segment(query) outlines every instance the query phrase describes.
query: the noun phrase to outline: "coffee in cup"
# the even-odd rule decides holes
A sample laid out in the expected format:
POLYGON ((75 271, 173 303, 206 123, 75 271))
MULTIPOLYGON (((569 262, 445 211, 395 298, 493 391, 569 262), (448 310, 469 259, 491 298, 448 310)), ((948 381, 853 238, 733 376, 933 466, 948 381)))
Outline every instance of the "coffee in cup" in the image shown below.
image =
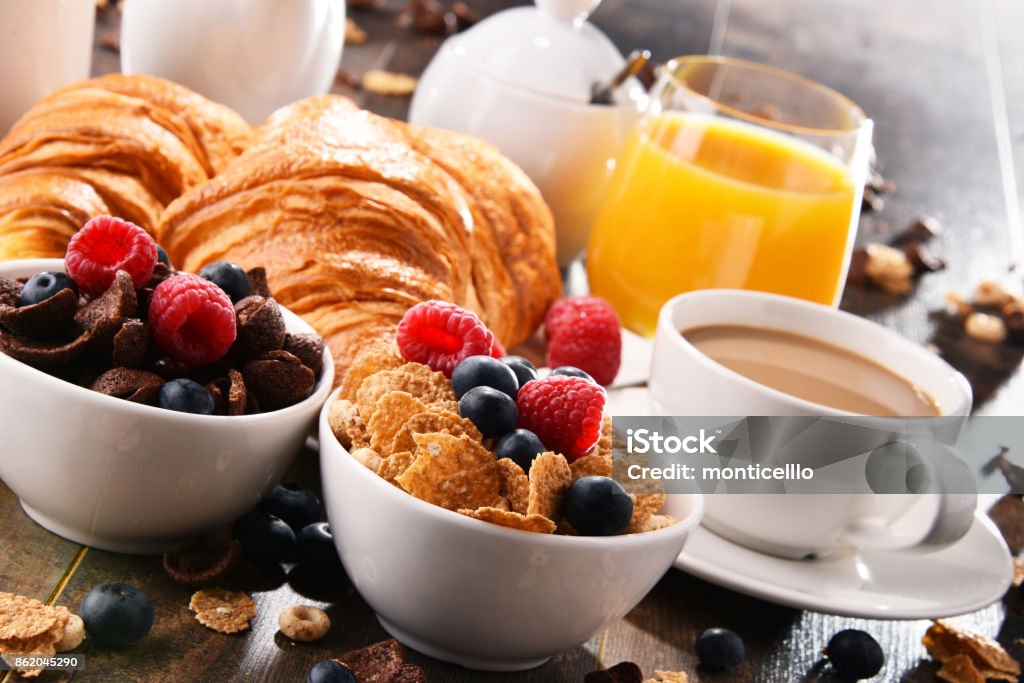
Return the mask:
MULTIPOLYGON (((931 351, 871 321, 819 304, 779 295, 751 291, 718 289, 688 292, 669 300, 661 310, 656 331, 649 384, 652 414, 678 416, 805 416, 835 418, 869 415, 916 414, 951 418, 934 427, 933 436, 939 443, 952 444, 971 408, 972 394, 966 379, 931 351)), ((788 558, 822 557, 861 547, 912 550, 938 549, 961 538, 973 525, 976 494, 955 492, 945 482, 940 467, 930 474, 935 493, 891 494, 833 493, 776 493, 773 486, 747 488, 753 492, 706 495, 704 525, 719 535, 755 550, 788 558)), ((884 443, 884 429, 856 444, 857 452, 870 453, 884 443)))
POLYGON ((699 351, 725 367, 758 383, 811 402, 862 415, 919 417, 936 416, 940 414, 934 399, 918 385, 897 373, 867 357, 815 338, 778 329, 745 325, 718 324, 694 327, 682 331, 683 337, 699 351))

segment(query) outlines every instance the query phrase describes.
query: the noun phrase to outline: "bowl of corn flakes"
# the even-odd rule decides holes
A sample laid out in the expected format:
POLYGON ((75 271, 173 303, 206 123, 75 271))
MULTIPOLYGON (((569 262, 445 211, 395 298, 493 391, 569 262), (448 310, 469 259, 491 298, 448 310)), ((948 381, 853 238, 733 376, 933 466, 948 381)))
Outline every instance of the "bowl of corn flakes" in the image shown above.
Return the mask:
MULTIPOLYGON (((323 496, 335 543, 349 577, 387 631, 410 647, 430 656, 477 670, 512 671, 537 667, 554 655, 585 642, 634 608, 671 566, 702 514, 703 504, 700 494, 622 493, 613 507, 627 511, 615 528, 589 527, 569 503, 576 489, 601 490, 612 487, 612 422, 602 414, 599 439, 582 454, 544 451, 522 465, 500 454, 499 441, 467 417, 466 398, 458 396, 447 374, 402 353, 401 345, 390 341, 359 355, 321 412, 319 438, 323 496)), ((576 386, 564 378, 550 384, 576 386)))

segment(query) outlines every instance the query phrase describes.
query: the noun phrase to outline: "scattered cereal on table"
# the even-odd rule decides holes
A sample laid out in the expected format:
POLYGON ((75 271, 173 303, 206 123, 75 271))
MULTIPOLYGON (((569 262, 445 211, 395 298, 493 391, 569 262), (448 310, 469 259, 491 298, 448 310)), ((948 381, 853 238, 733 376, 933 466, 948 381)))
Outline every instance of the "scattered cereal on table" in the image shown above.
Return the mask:
POLYGON ((319 640, 325 636, 331 625, 328 615, 322 610, 316 607, 307 605, 293 605, 284 609, 279 615, 278 622, 281 632, 293 641, 308 642, 319 640))
MULTIPOLYGON (((1016 681, 1021 672, 1020 664, 995 640, 956 626, 944 620, 936 620, 929 628, 922 639, 922 643, 933 658, 944 664, 959 656, 966 656, 982 678, 997 678, 1010 681, 1016 681)), ((962 664, 963 660, 958 660, 951 670, 966 671, 966 665, 962 664)))
MULTIPOLYGON (((4 592, 0 592, 0 655, 13 654, 28 654, 51 655, 57 653, 57 646, 64 638, 65 631, 72 615, 66 607, 56 607, 48 606, 35 599, 4 592)), ((20 669, 21 675, 26 678, 38 676, 43 669, 20 669)))
POLYGON ((217 588, 208 588, 197 591, 190 600, 189 608, 196 613, 195 618, 203 625, 215 631, 225 634, 235 633, 249 628, 251 619, 256 618, 255 602, 246 593, 217 588))
POLYGON ((363 87, 372 93, 389 96, 406 96, 412 94, 418 84, 418 80, 414 76, 382 70, 374 69, 365 73, 362 80, 363 87))

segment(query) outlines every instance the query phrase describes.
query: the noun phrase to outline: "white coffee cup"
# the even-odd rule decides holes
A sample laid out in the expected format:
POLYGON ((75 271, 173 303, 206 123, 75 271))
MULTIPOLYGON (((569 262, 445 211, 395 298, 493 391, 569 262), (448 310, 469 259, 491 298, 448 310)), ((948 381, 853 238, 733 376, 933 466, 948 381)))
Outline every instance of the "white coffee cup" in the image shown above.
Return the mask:
POLYGON ((273 110, 303 98, 328 92, 339 64, 344 40, 345 0, 174 0, 126 0, 122 22, 122 68, 125 73, 143 73, 162 77, 182 84, 215 101, 232 107, 252 123, 261 123, 273 110))
MULTIPOLYGON (((683 416, 851 416, 855 414, 826 405, 816 404, 773 389, 729 369, 703 354, 679 332, 688 328, 722 324, 772 328, 816 339, 868 357, 922 388, 934 399, 943 416, 966 418, 971 408, 973 394, 965 378, 931 351, 875 323, 826 306, 780 295, 738 290, 705 290, 686 293, 669 300, 661 310, 656 331, 649 384, 653 413, 683 416)), ((972 525, 977 495, 950 492, 941 472, 929 472, 939 493, 878 495, 849 493, 765 494, 716 494, 706 496, 705 526, 722 536, 759 551, 786 557, 824 556, 855 547, 926 550, 944 547, 962 537, 972 525)), ((958 432, 962 421, 953 419, 951 432, 958 432)))
POLYGON ((16 120, 44 96, 61 86, 87 78, 90 73, 95 15, 95 0, 0 0, 0 70, 3 74, 2 96, 0 100, 0 137, 4 134, 16 120))

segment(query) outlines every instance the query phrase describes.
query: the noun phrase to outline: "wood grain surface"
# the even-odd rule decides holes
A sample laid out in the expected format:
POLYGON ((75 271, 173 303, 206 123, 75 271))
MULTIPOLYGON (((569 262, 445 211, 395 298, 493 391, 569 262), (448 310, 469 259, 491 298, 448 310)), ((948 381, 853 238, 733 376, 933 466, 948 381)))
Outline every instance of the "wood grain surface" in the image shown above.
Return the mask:
MULTIPOLYGON (((606 0, 593 19, 623 51, 648 46, 659 60, 682 54, 716 52, 772 64, 812 77, 849 95, 874 119, 878 167, 898 185, 880 213, 864 217, 859 240, 878 240, 924 213, 937 217, 947 229, 935 248, 950 261, 948 270, 924 277, 909 298, 898 298, 870 290, 847 288, 842 307, 875 319, 923 343, 932 342, 973 381, 982 413, 1019 415, 1024 404, 1024 382, 1018 370, 1023 350, 980 348, 936 320, 946 290, 968 293, 980 279, 1002 279, 1020 286, 1021 224, 1019 193, 1024 192, 1024 54, 1018 37, 1024 29, 1024 6, 1017 0, 772 0, 606 0)), ((34 525, 21 511, 13 494, 0 484, 0 589, 52 600, 76 609, 91 586, 105 581, 130 580, 151 595, 157 615, 152 635, 125 651, 108 651, 86 644, 87 669, 76 673, 47 672, 43 681, 302 681, 312 663, 385 637, 369 609, 345 579, 331 585, 312 584, 298 576, 284 576, 275 588, 254 592, 259 614, 252 631, 226 637, 201 628, 186 609, 190 592, 166 579, 158 558, 116 555, 67 543, 34 525), (325 606, 335 624, 325 641, 296 645, 277 633, 277 611, 299 601, 325 606)), ((657 668, 687 670, 693 681, 785 683, 834 680, 821 662, 821 649, 835 631, 852 626, 873 632, 887 653, 885 670, 874 680, 920 682, 937 680, 920 641, 928 622, 859 620, 785 608, 749 598, 672 570, 626 618, 599 636, 529 673, 483 675, 409 652, 437 683, 540 683, 579 682, 587 672, 623 660, 637 661, 648 673, 657 668), (695 637, 710 625, 732 628, 744 637, 748 654, 740 667, 718 675, 698 667, 693 650, 695 637)), ((401 0, 388 0, 373 10, 352 10, 349 15, 370 35, 367 44, 345 47, 341 68, 353 77, 375 67, 418 75, 441 41, 396 25, 401 0)), ((1024 622, 1018 605, 998 604, 956 620, 998 638, 1020 658, 1024 651, 1015 641, 1024 635, 1024 622)), ((96 74, 117 70, 118 11, 110 7, 99 12, 93 69, 96 74)), ((333 88, 381 114, 404 118, 409 99, 372 95, 340 81, 333 88)), ((317 486, 314 454, 302 453, 289 477, 317 486)), ((482 16, 521 2, 505 0, 466 0, 482 16)))

